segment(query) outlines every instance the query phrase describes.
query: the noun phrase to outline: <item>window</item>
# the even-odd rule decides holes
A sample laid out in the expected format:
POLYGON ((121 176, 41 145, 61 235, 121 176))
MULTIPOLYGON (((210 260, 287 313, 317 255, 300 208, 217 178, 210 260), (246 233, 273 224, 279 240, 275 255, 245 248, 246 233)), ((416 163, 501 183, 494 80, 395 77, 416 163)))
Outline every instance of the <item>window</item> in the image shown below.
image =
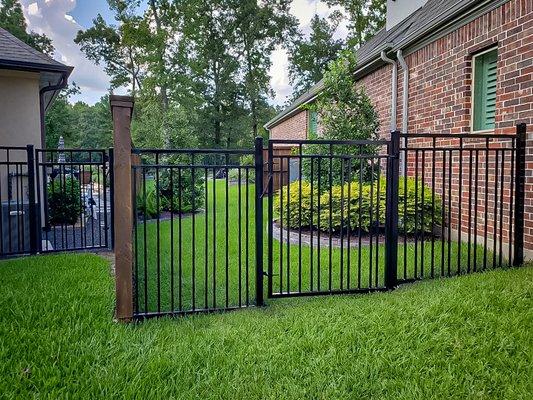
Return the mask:
POLYGON ((309 123, 308 127, 309 133, 309 137, 311 138, 316 137, 318 129, 318 121, 317 112, 315 111, 309 111, 308 117, 309 119, 308 123, 309 123))
POLYGON ((494 129, 495 125, 496 101, 497 62, 497 49, 492 49, 477 55, 473 57, 473 66, 474 72, 473 81, 474 85, 473 90, 473 130, 476 131, 494 129))

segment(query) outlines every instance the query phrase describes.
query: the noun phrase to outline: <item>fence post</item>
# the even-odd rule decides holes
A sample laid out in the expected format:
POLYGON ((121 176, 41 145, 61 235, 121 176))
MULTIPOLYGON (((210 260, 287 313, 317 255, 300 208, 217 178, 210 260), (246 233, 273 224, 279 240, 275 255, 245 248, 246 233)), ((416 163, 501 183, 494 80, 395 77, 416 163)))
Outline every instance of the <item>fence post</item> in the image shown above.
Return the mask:
POLYGON ((518 266, 524 263, 524 252, 523 248, 524 244, 524 213, 525 191, 525 182, 526 131, 526 123, 521 123, 516 126, 516 136, 517 134, 516 145, 515 172, 515 192, 514 233, 513 246, 514 244, 513 266, 518 266))
POLYGON ((133 316, 133 276, 132 269, 133 261, 132 242, 133 220, 132 197, 131 139, 130 128, 134 102, 132 97, 111 95, 110 101, 113 123, 114 152, 113 167, 113 186, 111 190, 116 192, 113 199, 115 266, 116 296, 116 318, 120 321, 126 322, 131 320, 133 316))
POLYGON ((386 210, 385 242, 385 287, 392 290, 397 284, 398 244, 398 202, 399 180, 400 137, 400 131, 393 131, 391 134, 391 140, 388 147, 387 170, 386 210))
POLYGON ((264 306, 263 281, 264 272, 263 269, 263 186, 263 170, 264 166, 263 155, 263 138, 258 136, 255 140, 255 247, 256 269, 256 279, 255 283, 256 295, 256 306, 264 306))
POLYGON ((36 202, 36 193, 35 170, 35 153, 33 145, 27 145, 27 161, 28 183, 28 208, 30 244, 30 254, 37 254, 38 248, 38 240, 37 236, 38 228, 38 220, 36 210, 37 205, 36 202))

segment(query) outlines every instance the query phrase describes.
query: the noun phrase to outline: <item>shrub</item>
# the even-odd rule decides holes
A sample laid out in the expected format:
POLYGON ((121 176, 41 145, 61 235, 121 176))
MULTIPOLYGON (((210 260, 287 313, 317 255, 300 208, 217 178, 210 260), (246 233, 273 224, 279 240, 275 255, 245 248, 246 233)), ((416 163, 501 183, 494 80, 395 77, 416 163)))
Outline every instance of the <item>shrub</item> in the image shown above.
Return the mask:
POLYGON ((160 200, 159 209, 157 206, 157 195, 155 181, 153 180, 147 180, 145 184, 146 189, 141 185, 138 189, 136 202, 137 212, 139 212, 147 218, 153 218, 158 216, 162 210, 161 197, 160 200))
MULTIPOLYGON (((329 189, 319 196, 314 192, 313 209, 311 211, 311 186, 309 182, 302 181, 302 190, 300 194, 298 181, 290 183, 290 199, 287 195, 287 187, 283 187, 283 209, 284 225, 287 225, 286 215, 288 210, 290 216, 289 227, 294 229, 299 227, 299 203, 301 195, 302 211, 302 227, 319 227, 318 218, 320 218, 320 230, 329 232, 330 226, 333 232, 338 232, 347 229, 369 231, 372 223, 377 223, 382 228, 385 223, 386 199, 386 183, 384 178, 378 186, 376 182, 362 184, 360 189, 359 182, 353 182, 342 186, 338 185, 331 187, 331 197, 329 189), (320 200, 320 215, 318 208, 318 197, 320 200), (348 219, 348 209, 350 214, 348 219)), ((400 233, 406 232, 410 234, 433 231, 433 213, 436 226, 441 224, 442 201, 440 196, 435 193, 435 204, 432 206, 432 190, 418 181, 418 192, 416 188, 416 181, 412 178, 407 178, 407 191, 402 178, 399 187, 399 225, 400 233), (422 212, 424 217, 422 222, 422 212)), ((279 193, 275 200, 275 208, 279 219, 280 201, 279 193)))
POLYGON ((75 225, 83 209, 83 203, 81 195, 81 189, 79 181, 75 178, 71 176, 66 177, 59 175, 49 183, 47 193, 49 216, 48 215, 50 225, 67 224, 75 225))
POLYGON ((159 187, 161 198, 162 209, 167 211, 176 212, 180 212, 180 195, 181 197, 181 213, 194 212, 203 207, 205 199, 205 191, 204 184, 206 184, 203 174, 204 169, 195 169, 194 186, 192 171, 189 169, 183 169, 181 173, 181 180, 176 169, 174 169, 171 177, 170 169, 163 169, 160 174, 159 187))
POLYGON ((311 222, 312 214, 315 218, 316 223, 317 208, 319 196, 315 186, 312 200, 311 195, 311 184, 306 181, 301 181, 301 192, 300 189, 300 181, 294 181, 294 182, 283 188, 283 204, 281 204, 281 197, 278 193, 274 200, 274 210, 278 213, 277 217, 279 218, 280 204, 283 208, 283 216, 285 226, 287 224, 287 211, 289 214, 289 226, 292 228, 296 228, 300 226, 300 214, 301 216, 301 226, 304 228, 308 228, 315 224, 311 222), (313 213, 311 211, 311 203, 313 203, 313 213), (301 199, 301 215, 300 212, 300 197, 301 199))

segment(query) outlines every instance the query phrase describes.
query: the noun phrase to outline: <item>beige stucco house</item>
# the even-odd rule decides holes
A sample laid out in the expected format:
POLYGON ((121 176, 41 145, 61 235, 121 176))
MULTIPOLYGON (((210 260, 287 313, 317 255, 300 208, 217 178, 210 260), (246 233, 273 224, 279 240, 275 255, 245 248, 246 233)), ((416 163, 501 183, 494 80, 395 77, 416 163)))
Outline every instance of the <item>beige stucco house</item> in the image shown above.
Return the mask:
POLYGON ((66 86, 68 78, 73 68, 60 63, 24 43, 0 27, 0 146, 25 146, 30 143, 40 148, 44 143, 44 114, 59 91, 66 86))
POLYGON ((30 47, 0 27, 0 206, 0 254, 8 254, 10 249, 17 249, 28 233, 28 212, 29 208, 28 195, 28 169, 27 165, 28 153, 27 146, 32 145, 36 148, 42 148, 44 144, 44 115, 61 89, 66 87, 68 78, 73 69, 30 47), (16 227, 22 224, 26 227, 22 230, 16 227))

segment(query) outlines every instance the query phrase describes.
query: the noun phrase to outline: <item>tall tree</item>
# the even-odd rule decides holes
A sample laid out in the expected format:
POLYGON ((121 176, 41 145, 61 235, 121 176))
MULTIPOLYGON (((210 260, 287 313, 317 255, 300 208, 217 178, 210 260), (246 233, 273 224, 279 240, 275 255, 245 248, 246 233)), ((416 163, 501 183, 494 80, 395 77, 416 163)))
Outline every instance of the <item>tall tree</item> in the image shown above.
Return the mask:
POLYGON ((144 54, 143 49, 143 44, 150 35, 148 25, 144 19, 136 15, 134 11, 138 1, 134 0, 108 0, 109 5, 115 14, 115 19, 120 25, 108 25, 100 13, 93 21, 93 26, 85 31, 79 31, 74 41, 80 45, 87 58, 98 64, 103 64, 106 72, 111 78, 111 87, 130 86, 133 94, 142 88, 142 77, 143 71, 142 66, 144 54))
POLYGON ((307 38, 300 34, 296 36, 291 45, 289 51, 289 74, 290 82, 294 88, 293 97, 297 97, 307 90, 321 79, 329 63, 336 58, 343 47, 344 43, 342 39, 335 39, 334 34, 343 15, 339 12, 334 12, 327 18, 322 18, 316 15, 312 18, 310 26, 311 32, 307 38))
POLYGON ((229 14, 226 0, 202 0, 186 2, 186 21, 184 34, 191 43, 192 56, 190 58, 191 73, 195 84, 194 88, 203 98, 203 103, 200 107, 201 119, 209 124, 212 128, 199 133, 202 143, 213 143, 217 147, 231 143, 231 137, 226 125, 238 112, 239 94, 242 90, 238 81, 239 63, 236 54, 230 51, 233 45, 231 33, 228 28, 229 20, 229 14))
POLYGON ((0 27, 6 30, 27 44, 40 51, 51 56, 53 54, 54 50, 51 39, 43 34, 38 34, 32 31, 28 32, 21 5, 18 0, 1 0, 0 5, 0 27))
POLYGON ((271 93, 269 70, 271 65, 270 56, 278 44, 284 44, 286 39, 296 33, 297 21, 290 13, 290 0, 267 0, 260 2, 256 0, 228 0, 230 5, 232 24, 226 28, 233 33, 237 52, 242 62, 242 67, 244 78, 244 94, 249 104, 253 137, 258 135, 258 124, 261 104, 271 93))
POLYGON ((348 25, 349 33, 347 42, 349 47, 358 48, 373 36, 379 30, 384 26, 386 14, 386 0, 326 0, 326 3, 331 6, 340 6, 345 9, 348 17, 348 25))

